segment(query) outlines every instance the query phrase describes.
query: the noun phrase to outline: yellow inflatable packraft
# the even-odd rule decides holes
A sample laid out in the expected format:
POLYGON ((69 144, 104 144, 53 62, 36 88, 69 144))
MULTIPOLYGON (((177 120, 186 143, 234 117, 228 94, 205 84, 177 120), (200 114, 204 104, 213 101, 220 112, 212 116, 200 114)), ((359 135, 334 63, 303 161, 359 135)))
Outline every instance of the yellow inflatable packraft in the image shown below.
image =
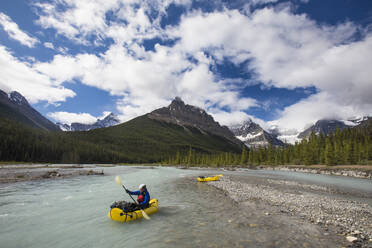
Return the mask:
MULTIPOLYGON (((122 209, 118 208, 113 208, 109 211, 108 215, 112 220, 120 222, 127 222, 142 218, 143 218, 143 216, 141 210, 130 212, 125 213, 122 209)), ((149 207, 143 210, 148 215, 155 213, 158 211, 158 200, 156 199, 152 199, 149 203, 149 207)))
POLYGON ((199 182, 203 182, 214 181, 220 180, 218 179, 222 176, 221 174, 219 175, 214 176, 206 177, 199 176, 197 179, 199 182))

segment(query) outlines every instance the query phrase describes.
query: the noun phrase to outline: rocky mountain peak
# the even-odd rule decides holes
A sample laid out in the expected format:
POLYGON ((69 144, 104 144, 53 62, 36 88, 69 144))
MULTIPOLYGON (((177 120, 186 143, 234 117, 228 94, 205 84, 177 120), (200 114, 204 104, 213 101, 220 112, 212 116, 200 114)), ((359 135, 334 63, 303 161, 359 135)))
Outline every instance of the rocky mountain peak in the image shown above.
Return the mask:
POLYGON ((117 118, 117 115, 111 112, 103 119, 108 119, 117 118))
POLYGON ((330 133, 334 132, 338 129, 343 129, 347 127, 349 127, 342 121, 330 119, 321 119, 323 120, 318 120, 315 124, 305 130, 298 135, 298 139, 299 137, 300 139, 309 137, 312 132, 313 132, 318 135, 318 134, 322 134, 326 135, 330 133))
POLYGON ((0 88, 0 97, 3 98, 8 98, 8 94, 2 90, 0 88))
POLYGON ((251 121, 253 120, 249 118, 248 120, 247 118, 247 120, 243 122, 243 126, 248 126, 252 124, 253 123, 255 122, 251 121))
POLYGON ((244 120, 243 124, 230 127, 230 128, 236 136, 241 136, 245 137, 248 133, 253 134, 251 133, 255 133, 255 134, 260 132, 264 130, 257 124, 250 119, 249 119, 245 121, 244 120))
POLYGON ((24 105, 28 106, 29 104, 25 97, 22 96, 19 92, 15 91, 14 91, 9 94, 9 99, 14 103, 20 105, 24 105))
POLYGON ((180 97, 176 97, 171 103, 168 107, 165 107, 155 110, 147 115, 150 119, 154 119, 171 123, 186 127, 190 126, 199 129, 200 131, 218 135, 222 136, 234 143, 241 145, 241 142, 235 138, 233 134, 226 126, 222 126, 217 122, 204 110, 198 107, 190 105, 184 103, 180 97))
POLYGON ((111 112, 111 113, 107 115, 104 119, 100 120, 101 119, 97 119, 97 122, 93 125, 100 127, 107 127, 115 125, 119 123, 120 123, 120 121, 117 115, 111 112))
POLYGON ((57 131, 60 129, 55 124, 43 116, 31 106, 23 95, 16 91, 14 91, 9 94, 1 90, 0 91, 0 104, 2 108, 8 110, 0 113, 0 117, 4 116, 4 117, 18 121, 24 124, 29 125, 33 127, 39 128, 51 131, 57 131))
POLYGON ((72 131, 71 128, 71 126, 70 125, 58 122, 55 124, 61 129, 59 130, 66 131, 72 131))
POLYGON ((168 108, 172 113, 177 114, 177 112, 192 112, 205 115, 207 113, 202 109, 196 106, 191 105, 187 104, 179 97, 175 97, 175 98, 168 107, 168 108))
POLYGON ((87 131, 95 129, 100 128, 108 127, 116 125, 120 123, 120 120, 117 115, 111 112, 111 113, 106 116, 101 120, 102 119, 97 119, 96 123, 91 124, 87 124, 79 123, 75 122, 70 125, 69 124, 57 123, 57 124, 62 131, 87 131))
POLYGON ((184 101, 179 97, 177 95, 172 102, 171 104, 178 104, 185 105, 184 101))
POLYGON ((283 146, 284 144, 283 142, 277 139, 275 135, 271 135, 273 134, 267 132, 258 124, 254 122, 250 119, 244 121, 243 124, 230 127, 230 129, 234 134, 237 138, 244 142, 248 147, 252 147, 267 146, 270 144, 276 146, 283 146))
POLYGON ((174 101, 173 99, 170 105, 168 106, 169 110, 174 111, 176 111, 182 109, 186 107, 186 105, 183 100, 179 97, 175 97, 174 101))
POLYGON ((370 119, 371 118, 372 118, 371 116, 353 116, 355 117, 351 117, 346 120, 343 120, 344 123, 348 126, 355 126, 360 124, 370 119))

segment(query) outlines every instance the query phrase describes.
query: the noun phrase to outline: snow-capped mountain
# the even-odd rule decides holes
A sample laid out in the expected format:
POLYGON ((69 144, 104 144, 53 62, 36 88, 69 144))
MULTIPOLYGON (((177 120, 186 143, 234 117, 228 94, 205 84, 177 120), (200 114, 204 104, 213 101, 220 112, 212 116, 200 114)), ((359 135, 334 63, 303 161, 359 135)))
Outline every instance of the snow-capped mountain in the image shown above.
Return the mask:
POLYGON ((71 125, 67 124, 57 123, 57 124, 62 131, 87 131, 99 128, 101 128, 113 126, 119 124, 120 122, 119 118, 113 113, 111 113, 108 115, 103 119, 102 120, 98 119, 95 123, 91 124, 75 123, 71 123, 71 125))
POLYGON ((347 127, 348 127, 343 121, 335 120, 318 120, 315 124, 305 130, 298 135, 298 138, 302 139, 305 138, 309 137, 312 132, 313 132, 317 135, 321 133, 325 135, 335 131, 338 129, 342 130, 343 129, 347 127))
POLYGON ((349 118, 346 120, 318 120, 315 124, 303 131, 303 132, 299 133, 298 138, 301 139, 306 138, 310 136, 311 132, 313 132, 317 135, 321 133, 325 135, 330 134, 328 133, 333 133, 338 129, 343 130, 341 129, 355 127, 361 125, 363 125, 371 119, 372 119, 372 117, 366 116, 362 116, 360 117, 355 117, 349 118))
POLYGON ((9 94, 1 90, 0 91, 0 117, 13 120, 33 127, 51 131, 57 131, 60 129, 55 124, 43 116, 29 104, 27 100, 23 95, 18 92, 14 91, 9 93, 9 94))
POLYGON ((284 144, 281 140, 277 139, 275 134, 265 131, 261 126, 250 119, 246 121, 241 125, 230 126, 230 130, 235 134, 236 137, 245 143, 248 147, 252 147, 267 146, 271 144, 275 146, 284 146, 284 144))
POLYGON ((372 120, 372 116, 365 116, 367 117, 363 117, 363 119, 358 122, 360 123, 356 126, 361 127, 365 127, 369 125, 372 120))
POLYGON ((300 141, 299 137, 298 139, 298 135, 300 132, 296 129, 280 128, 276 125, 273 125, 269 127, 267 131, 272 135, 278 139, 286 144, 293 144, 297 141, 300 141))
POLYGON ((372 118, 372 117, 368 116, 359 116, 357 117, 352 117, 346 120, 340 120, 346 125, 351 127, 359 125, 367 121, 372 118))
POLYGON ((293 144, 297 141, 300 141, 304 138, 308 138, 313 130, 316 135, 321 133, 325 135, 334 132, 339 128, 341 130, 345 128, 366 125, 372 118, 372 117, 368 116, 362 116, 358 117, 353 117, 346 120, 319 120, 313 125, 301 132, 295 129, 280 129, 274 125, 269 128, 265 130, 260 126, 256 123, 251 120, 244 122, 243 125, 236 125, 229 128, 235 135, 239 139, 245 143, 248 147, 266 146, 270 144, 277 146, 281 146, 287 143, 293 144))
POLYGON ((29 106, 29 104, 25 97, 18 92, 16 91, 14 91, 8 94, 8 96, 9 100, 13 102, 13 103, 18 105, 20 106, 24 105, 22 106, 29 106))

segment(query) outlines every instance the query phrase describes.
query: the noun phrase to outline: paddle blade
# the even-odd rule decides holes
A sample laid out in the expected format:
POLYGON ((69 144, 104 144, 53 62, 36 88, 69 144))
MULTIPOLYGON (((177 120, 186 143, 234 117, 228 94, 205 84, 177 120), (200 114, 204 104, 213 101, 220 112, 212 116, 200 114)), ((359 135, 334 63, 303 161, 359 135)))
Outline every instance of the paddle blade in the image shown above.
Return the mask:
POLYGON ((146 213, 144 210, 141 210, 141 212, 143 216, 146 220, 150 220, 151 219, 146 213))
POLYGON ((120 185, 123 185, 121 180, 119 176, 116 176, 115 178, 115 182, 120 185))

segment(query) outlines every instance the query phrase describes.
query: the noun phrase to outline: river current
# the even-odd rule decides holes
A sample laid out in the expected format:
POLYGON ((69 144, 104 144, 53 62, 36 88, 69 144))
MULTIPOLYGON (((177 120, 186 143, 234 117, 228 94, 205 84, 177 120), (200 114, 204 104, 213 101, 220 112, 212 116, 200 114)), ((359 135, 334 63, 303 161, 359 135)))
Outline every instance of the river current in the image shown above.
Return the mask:
MULTIPOLYGON (((252 228, 263 219, 251 213, 245 213, 221 191, 205 184, 190 180, 200 174, 218 174, 222 171, 204 170, 185 170, 173 168, 120 166, 116 167, 104 168, 105 176, 86 176, 63 179, 34 181, 0 185, 0 248, 85 247, 248 247, 269 247, 274 245, 275 239, 282 239, 286 234, 281 232, 280 226, 266 226, 262 223, 262 228, 252 228), (134 190, 143 182, 147 185, 152 198, 159 198, 159 212, 151 216, 150 222, 143 219, 125 224, 114 222, 108 218, 109 206, 116 200, 130 200, 122 188, 116 184, 114 178, 118 174, 127 188, 134 190)), ((329 184, 348 190, 372 194, 372 180, 315 175, 291 172, 241 170, 222 174, 234 174, 302 181, 314 184, 329 184)))

